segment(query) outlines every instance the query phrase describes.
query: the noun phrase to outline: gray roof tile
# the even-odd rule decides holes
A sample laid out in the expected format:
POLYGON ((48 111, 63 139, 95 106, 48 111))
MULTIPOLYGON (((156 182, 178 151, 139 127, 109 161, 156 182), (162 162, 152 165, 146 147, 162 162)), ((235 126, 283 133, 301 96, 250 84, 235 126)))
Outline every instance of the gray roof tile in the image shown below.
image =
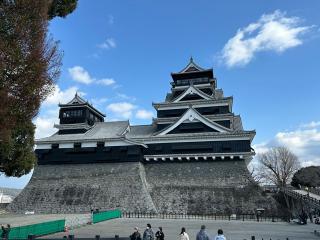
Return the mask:
POLYGON ((113 122, 98 122, 89 130, 85 133, 79 134, 60 134, 62 135, 57 134, 57 133, 49 137, 39 139, 35 142, 41 143, 39 142, 53 141, 57 141, 57 142, 61 141, 80 140, 78 141, 85 140, 89 140, 111 138, 119 138, 125 131, 128 127, 129 125, 129 121, 117 121, 113 122))

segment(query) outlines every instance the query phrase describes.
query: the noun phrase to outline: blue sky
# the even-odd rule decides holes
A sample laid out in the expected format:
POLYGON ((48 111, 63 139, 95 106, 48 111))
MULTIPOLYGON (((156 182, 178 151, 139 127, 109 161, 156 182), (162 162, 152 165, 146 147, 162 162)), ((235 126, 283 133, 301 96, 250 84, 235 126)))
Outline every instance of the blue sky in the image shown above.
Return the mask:
MULTIPOLYGON (((43 137, 54 132, 53 123, 57 121, 57 103, 70 101, 76 90, 108 116, 105 120, 115 120, 130 119, 131 124, 149 124, 154 113, 151 103, 163 101, 170 88, 170 73, 181 70, 189 61, 190 55, 203 68, 212 68, 218 80, 218 86, 224 90, 225 96, 234 96, 234 112, 241 115, 245 129, 258 131, 253 143, 257 152, 261 152, 275 145, 287 145, 301 160, 303 165, 320 164, 320 113, 319 109, 320 75, 319 59, 320 55, 320 1, 281 1, 213 1, 209 0, 197 1, 88 1, 80 0, 76 11, 65 19, 54 19, 50 24, 49 28, 53 38, 60 41, 60 49, 64 51, 62 73, 55 92, 42 106, 40 113, 34 120, 37 127, 36 137, 43 137)), ((0 177, 0 186, 23 187, 31 176, 15 179, 0 177)))

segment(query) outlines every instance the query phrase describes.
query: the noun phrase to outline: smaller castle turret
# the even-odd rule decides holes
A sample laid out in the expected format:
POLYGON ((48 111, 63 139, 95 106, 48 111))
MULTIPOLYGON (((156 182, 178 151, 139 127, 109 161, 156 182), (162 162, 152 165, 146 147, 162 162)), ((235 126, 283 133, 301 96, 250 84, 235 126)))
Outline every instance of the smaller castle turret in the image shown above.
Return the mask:
POLYGON ((90 129, 94 124, 96 122, 104 122, 105 115, 99 111, 90 104, 76 93, 73 99, 69 102, 65 104, 59 104, 60 109, 59 114, 60 124, 55 124, 55 127, 59 130, 58 134, 66 134, 83 133, 90 129))

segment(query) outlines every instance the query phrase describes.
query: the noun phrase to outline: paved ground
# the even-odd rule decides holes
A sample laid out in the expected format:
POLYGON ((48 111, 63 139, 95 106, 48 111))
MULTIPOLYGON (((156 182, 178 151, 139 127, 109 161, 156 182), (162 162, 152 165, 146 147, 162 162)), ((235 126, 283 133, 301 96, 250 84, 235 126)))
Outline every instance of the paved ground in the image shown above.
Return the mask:
MULTIPOLYGON (((320 226, 312 224, 304 225, 304 226, 286 223, 256 222, 228 221, 208 220, 158 219, 116 219, 87 226, 73 230, 70 233, 75 235, 75 237, 92 238, 98 234, 102 237, 112 237, 116 234, 121 237, 125 237, 129 236, 135 226, 138 226, 142 232, 148 222, 153 226, 154 232, 158 226, 162 226, 166 236, 166 240, 177 240, 181 227, 186 227, 186 228, 191 240, 195 239, 196 234, 202 224, 206 225, 210 236, 214 235, 218 228, 222 228, 223 229, 228 240, 237 240, 250 239, 253 234, 257 240, 265 239, 280 240, 286 240, 287 236, 291 240, 307 240, 320 239, 313 234, 314 229, 320 231, 320 226)), ((66 233, 58 233, 45 238, 62 238, 66 233)))

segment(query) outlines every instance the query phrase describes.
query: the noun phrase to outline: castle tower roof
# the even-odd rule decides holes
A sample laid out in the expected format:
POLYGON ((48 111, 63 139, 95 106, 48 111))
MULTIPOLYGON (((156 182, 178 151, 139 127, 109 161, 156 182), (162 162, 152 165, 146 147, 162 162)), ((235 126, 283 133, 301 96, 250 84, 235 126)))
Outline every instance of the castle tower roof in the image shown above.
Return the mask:
POLYGON ((68 102, 69 103, 63 104, 59 103, 59 107, 61 108, 78 107, 78 106, 80 107, 84 106, 90 109, 94 112, 101 117, 106 117, 106 115, 101 112, 90 104, 87 100, 83 99, 76 91, 74 98, 68 102))
POLYGON ((213 78, 213 70, 212 68, 208 69, 204 69, 194 62, 193 58, 191 57, 188 64, 180 71, 175 73, 171 73, 173 80, 183 79, 199 77, 198 78, 204 77, 213 78))

